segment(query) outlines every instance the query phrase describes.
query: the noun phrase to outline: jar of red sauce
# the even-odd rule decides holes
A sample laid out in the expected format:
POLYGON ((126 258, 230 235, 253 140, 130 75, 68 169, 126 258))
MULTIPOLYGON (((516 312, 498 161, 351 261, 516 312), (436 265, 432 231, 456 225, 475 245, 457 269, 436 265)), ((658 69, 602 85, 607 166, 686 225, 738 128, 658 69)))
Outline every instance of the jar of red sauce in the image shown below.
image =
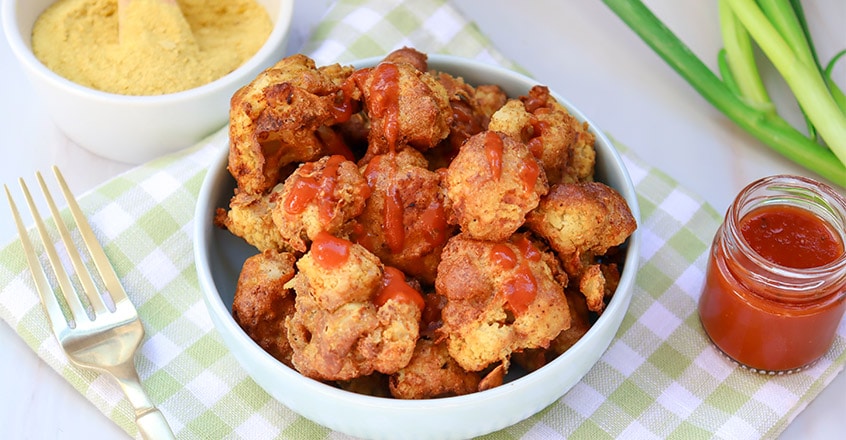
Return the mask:
POLYGON ((705 331, 715 345, 726 355, 748 369, 767 374, 779 374, 798 371, 812 364, 827 352, 832 343, 846 306, 846 199, 828 185, 802 177, 779 175, 758 180, 742 190, 729 209, 712 243, 703 290, 699 303, 699 316, 705 331))

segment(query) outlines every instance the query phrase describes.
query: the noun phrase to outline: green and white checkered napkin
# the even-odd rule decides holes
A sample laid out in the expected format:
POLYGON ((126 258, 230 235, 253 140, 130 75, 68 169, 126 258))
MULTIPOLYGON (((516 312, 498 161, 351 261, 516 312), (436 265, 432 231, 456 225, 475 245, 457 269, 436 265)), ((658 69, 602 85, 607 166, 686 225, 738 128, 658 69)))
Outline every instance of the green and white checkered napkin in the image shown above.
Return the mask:
MULTIPOLYGON (((833 348, 815 367, 794 375, 771 377, 756 375, 734 365, 715 351, 703 333, 695 311, 708 247, 722 216, 661 172, 640 162, 629 149, 619 146, 637 190, 642 212, 642 261, 630 309, 609 349, 582 381, 549 408, 523 422, 494 434, 490 438, 554 437, 558 435, 585 438, 746 438, 775 437, 833 378, 846 362, 846 322, 841 322, 833 348)), ((227 134, 224 129, 194 148, 144 164, 106 183, 81 198, 81 204, 142 317, 147 333, 136 362, 144 385, 181 439, 249 438, 342 438, 279 404, 252 381, 225 347, 214 329, 202 301, 192 255, 192 226, 197 195, 208 165, 220 149, 227 148, 227 134)), ((507 64, 480 32, 444 0, 341 0, 327 15, 304 50, 322 64, 385 54, 407 44, 431 53, 449 53, 507 64)), ((112 380, 70 365, 50 331, 17 241, 0 250, 0 315, 44 359, 95 405, 130 434, 138 437, 130 406, 112 380)))

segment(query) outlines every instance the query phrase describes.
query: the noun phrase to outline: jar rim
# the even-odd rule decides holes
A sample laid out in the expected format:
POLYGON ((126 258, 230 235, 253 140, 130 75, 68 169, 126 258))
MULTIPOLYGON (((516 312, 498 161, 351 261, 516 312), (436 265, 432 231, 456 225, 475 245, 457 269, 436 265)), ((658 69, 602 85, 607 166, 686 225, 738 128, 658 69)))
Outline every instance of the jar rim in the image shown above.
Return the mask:
POLYGON ((751 183, 744 188, 730 206, 726 215, 726 221, 733 224, 732 230, 733 240, 743 255, 756 265, 769 268, 772 272, 780 276, 800 280, 808 280, 835 272, 843 272, 842 276, 846 277, 846 198, 828 185, 805 177, 782 174, 761 178, 751 183), (799 268, 782 265, 766 259, 755 250, 738 231, 737 226, 746 214, 756 208, 769 205, 790 205, 807 210, 826 223, 841 241, 842 253, 828 263, 818 266, 806 268, 799 268))

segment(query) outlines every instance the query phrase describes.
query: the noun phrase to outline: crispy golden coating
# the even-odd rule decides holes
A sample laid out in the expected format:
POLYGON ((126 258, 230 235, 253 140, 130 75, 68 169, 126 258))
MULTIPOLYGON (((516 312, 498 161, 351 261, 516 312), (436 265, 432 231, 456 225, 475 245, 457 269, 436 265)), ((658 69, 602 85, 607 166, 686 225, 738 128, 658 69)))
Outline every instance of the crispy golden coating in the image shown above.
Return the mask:
POLYGON ((421 308, 415 303, 392 298, 379 305, 373 302, 383 284, 383 270, 378 258, 359 245, 321 233, 314 241, 310 250, 297 263, 298 273, 290 283, 296 291, 296 312, 286 320, 287 335, 293 350, 292 363, 300 373, 318 380, 344 381, 378 372, 391 375, 409 363, 418 337, 421 308))
POLYGON ((243 330, 267 352, 286 365, 291 366, 292 349, 288 343, 284 320, 294 312, 294 292, 284 286, 295 274, 295 255, 288 253, 282 253, 271 250, 247 258, 243 265, 238 281, 232 307, 233 317, 243 330))
POLYGON ((286 179, 280 191, 275 191, 272 199, 275 205, 271 212, 273 221, 284 242, 291 248, 300 252, 305 252, 308 244, 319 232, 324 231, 334 235, 344 235, 344 228, 347 222, 360 214, 370 193, 370 189, 355 163, 337 155, 323 157, 315 162, 306 162, 286 179))
POLYGON ((581 123, 550 95, 547 87, 535 86, 530 90, 528 95, 509 102, 491 117, 489 129, 501 131, 526 143, 542 164, 550 184, 565 182, 577 182, 592 181, 595 162, 595 136, 589 131, 587 123, 581 123))
POLYGON ((454 396, 468 394, 478 391, 481 378, 480 374, 475 372, 469 372, 460 367, 455 360, 450 357, 445 343, 436 343, 428 339, 420 339, 415 348, 414 353, 408 365, 389 377, 389 382, 391 395, 396 398, 405 399, 422 399, 454 396))
POLYGON ((586 299, 588 309, 601 314, 606 305, 608 299, 612 296, 616 289, 619 282, 620 275, 616 263, 594 262, 596 260, 605 260, 600 257, 584 258, 581 259, 581 266, 575 266, 568 263, 568 268, 572 273, 572 277, 577 280, 579 289, 586 299))
POLYGON ((604 271, 595 260, 622 243, 634 232, 637 226, 628 205, 623 197, 611 187, 598 182, 554 185, 535 211, 527 216, 526 225, 549 242, 550 246, 559 254, 566 272, 577 281, 581 292, 586 296, 589 309, 598 313, 604 309, 606 297, 610 296, 616 288, 616 265, 610 266, 604 271), (610 275, 612 282, 606 286, 605 271, 610 275))
POLYGON ((325 233, 320 235, 320 242, 316 241, 308 253, 304 254, 297 262, 298 273, 292 284, 298 292, 307 292, 316 302, 320 308, 331 311, 349 303, 370 303, 382 282, 383 266, 377 257, 359 245, 352 244, 348 245, 348 241, 329 236, 325 233), (326 259, 331 257, 332 246, 342 249, 346 254, 338 264, 327 264, 326 259))
POLYGON ((397 63, 408 63, 420 72, 428 72, 428 55, 413 48, 408 47, 404 47, 393 51, 386 56, 383 60, 384 62, 397 63))
POLYGON ((507 97, 500 87, 495 85, 483 85, 475 88, 465 82, 463 78, 440 72, 432 72, 439 83, 443 85, 447 93, 452 111, 449 136, 437 146, 427 152, 427 157, 431 163, 430 169, 447 167, 458 152, 463 144, 469 137, 487 129, 492 114, 506 102, 507 97))
POLYGON ((470 137, 447 169, 443 182, 449 202, 448 221, 461 227, 461 231, 476 239, 496 241, 507 239, 524 223, 526 214, 536 208, 541 198, 548 190, 545 174, 536 160, 523 143, 498 132, 486 131, 470 137))
POLYGON ((511 242, 495 242, 475 240, 462 233, 450 239, 444 250, 435 285, 437 292, 448 299, 442 311, 443 326, 439 330, 446 339, 450 355, 467 371, 480 371, 497 362, 507 362, 513 352, 533 348, 545 347, 563 330, 570 327, 569 307, 561 285, 554 279, 552 271, 543 259, 540 251, 523 236, 511 242))
POLYGON ((371 189, 371 194, 361 215, 357 218, 353 238, 380 258, 384 264, 396 267, 430 285, 434 282, 441 251, 448 237, 452 235, 454 227, 447 224, 439 175, 426 169, 426 161, 419 152, 413 149, 406 149, 396 153, 388 153, 374 157, 367 165, 363 172, 371 189))
POLYGON ((268 194, 259 195, 246 193, 236 188, 234 196, 231 198, 228 211, 222 208, 217 209, 214 221, 217 226, 227 229, 234 235, 242 238, 261 252, 269 250, 291 250, 281 235, 272 218, 272 212, 275 206, 275 201, 272 201, 274 192, 282 189, 280 185, 268 194))
POLYGON ((435 146, 448 135, 451 116, 448 97, 444 88, 428 73, 418 70, 414 65, 403 62, 396 63, 383 62, 374 67, 361 69, 352 76, 363 98, 365 111, 369 117, 370 129, 368 139, 368 151, 363 159, 365 163, 374 156, 401 149, 407 145, 424 152, 435 146))
POLYGON ((570 310, 571 322, 570 328, 563 331, 553 340, 547 349, 533 349, 514 354, 512 361, 527 371, 534 371, 544 366, 566 351, 582 338, 590 328, 595 320, 588 307, 584 296, 574 289, 566 289, 565 292, 570 310))
POLYGON ((609 248, 622 244, 628 236, 632 234, 637 226, 626 201, 616 190, 602 183, 595 182, 576 184, 564 184, 554 185, 535 210, 526 217, 526 226, 548 241, 551 247, 557 252, 564 255, 589 252, 599 255, 606 253, 609 248))
POLYGON ((281 180, 280 171, 289 163, 316 160, 324 152, 326 138, 317 133, 320 128, 334 123, 337 113, 334 105, 343 82, 354 70, 350 67, 333 66, 316 68, 313 60, 303 55, 298 54, 286 58, 259 74, 256 79, 236 92, 231 99, 230 110, 230 151, 228 168, 242 190, 249 194, 260 194, 270 189, 281 180))

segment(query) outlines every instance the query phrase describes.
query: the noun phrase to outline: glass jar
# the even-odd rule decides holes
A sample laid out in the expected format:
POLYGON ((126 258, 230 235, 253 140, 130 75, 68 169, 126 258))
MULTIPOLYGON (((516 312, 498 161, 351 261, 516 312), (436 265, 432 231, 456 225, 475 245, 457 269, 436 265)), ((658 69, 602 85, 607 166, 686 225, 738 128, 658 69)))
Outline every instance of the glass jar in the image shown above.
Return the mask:
POLYGON ((778 374, 798 371, 812 364, 829 350, 846 305, 846 199, 829 186, 803 177, 780 175, 757 180, 742 190, 730 207, 712 243, 703 290, 699 303, 699 316, 705 331, 712 341, 723 353, 743 366, 759 373, 778 374))

